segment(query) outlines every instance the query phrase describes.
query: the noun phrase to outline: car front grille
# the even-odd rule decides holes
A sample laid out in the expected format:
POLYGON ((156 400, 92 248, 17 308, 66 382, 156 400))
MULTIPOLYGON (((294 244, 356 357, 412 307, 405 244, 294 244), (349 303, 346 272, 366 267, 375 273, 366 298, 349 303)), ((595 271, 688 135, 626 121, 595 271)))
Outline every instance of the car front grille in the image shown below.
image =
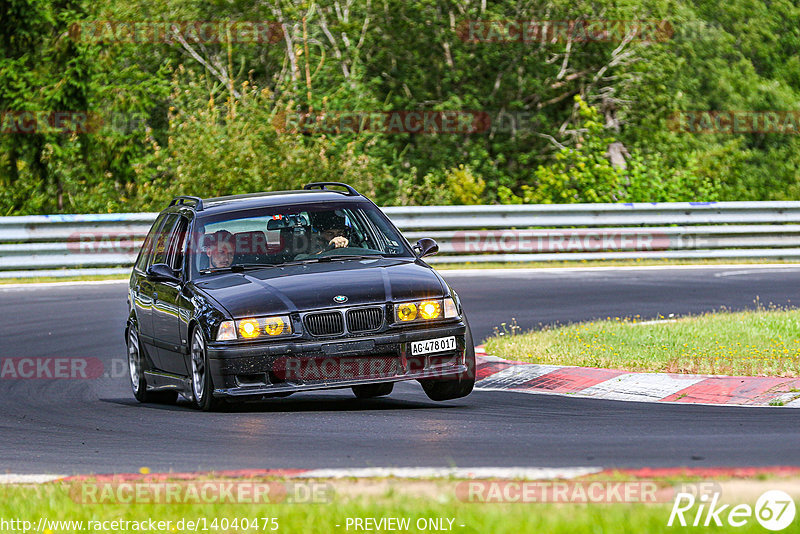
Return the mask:
POLYGON ((341 335, 344 332, 343 318, 342 313, 338 312, 326 312, 309 314, 305 316, 304 322, 307 329, 312 335, 319 336, 341 335))
POLYGON ((380 328, 383 322, 383 310, 379 307, 369 307, 352 309, 347 311, 347 322, 348 330, 353 333, 362 332, 366 332, 376 330, 380 328))

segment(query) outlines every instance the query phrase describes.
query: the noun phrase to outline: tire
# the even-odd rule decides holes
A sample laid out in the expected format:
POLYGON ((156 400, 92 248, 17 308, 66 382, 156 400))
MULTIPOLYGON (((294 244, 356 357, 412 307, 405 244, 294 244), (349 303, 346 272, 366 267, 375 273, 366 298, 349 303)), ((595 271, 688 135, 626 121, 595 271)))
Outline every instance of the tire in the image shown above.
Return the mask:
POLYGON ((215 411, 220 409, 224 405, 224 401, 213 397, 214 386, 209 364, 205 340, 200 328, 195 327, 192 333, 190 349, 192 371, 191 378, 191 385, 192 399, 195 407, 204 411, 215 411))
POLYGON ((421 380, 420 382, 426 395, 433 401, 445 401, 464 397, 470 394, 474 388, 475 380, 475 370, 476 366, 475 359, 474 343, 469 325, 465 317, 466 328, 465 339, 465 362, 467 366, 467 371, 453 378, 444 380, 421 380))
POLYGON ((393 391, 394 383, 386 383, 372 384, 353 386, 352 388, 353 392, 357 398, 362 399, 374 398, 389 395, 393 391))
POLYGON ((127 342, 129 375, 134 396, 140 403, 155 403, 174 404, 179 394, 175 391, 149 391, 144 372, 152 367, 147 362, 146 357, 142 353, 136 328, 132 325, 129 329, 127 342))

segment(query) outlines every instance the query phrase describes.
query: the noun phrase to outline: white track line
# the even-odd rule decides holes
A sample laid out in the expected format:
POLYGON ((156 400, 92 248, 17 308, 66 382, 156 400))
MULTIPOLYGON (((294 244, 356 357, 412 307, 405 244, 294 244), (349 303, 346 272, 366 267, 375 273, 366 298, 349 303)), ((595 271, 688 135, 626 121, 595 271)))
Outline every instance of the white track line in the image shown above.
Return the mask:
POLYGON ((472 479, 523 479, 534 480, 557 479, 569 479, 601 472, 603 468, 597 467, 543 468, 513 467, 508 468, 488 467, 462 468, 444 468, 415 467, 411 468, 369 468, 337 469, 316 469, 297 475, 298 478, 362 478, 385 477, 408 478, 449 478, 472 479))
MULTIPOLYGON (((337 478, 381 478, 390 477, 408 479, 450 478, 463 479, 515 479, 536 480, 571 479, 601 472, 604 468, 593 466, 583 467, 486 467, 458 468, 415 467, 403 468, 344 468, 314 469, 293 475, 288 478, 320 479, 337 478)), ((66 477, 62 475, 41 474, 0 474, 0 484, 40 484, 54 481, 66 477)), ((207 476, 209 473, 198 473, 198 476, 207 476)))
POLYGON ((720 277, 739 276, 744 275, 759 274, 763 272, 776 273, 796 270, 790 267, 774 267, 772 268, 766 268, 768 269, 760 268, 755 269, 749 268, 744 268, 740 270, 730 271, 723 272, 714 274, 715 277, 720 277))
POLYGON ((44 474, 0 474, 0 485, 9 484, 39 484, 49 482, 63 478, 66 475, 44 474))
POLYGON ((129 278, 116 280, 80 281, 50 282, 24 283, 4 284, 0 282, 0 291, 7 290, 30 289, 41 289, 45 288, 96 285, 129 284, 129 278))
POLYGON ((576 267, 552 267, 530 268, 454 269, 436 269, 442 276, 474 276, 479 277, 502 276, 523 276, 540 274, 576 273, 590 271, 617 271, 640 270, 663 270, 668 269, 689 270, 738 269, 742 271, 747 270, 766 269, 795 270, 800 269, 800 264, 729 264, 712 265, 700 264, 627 266, 598 266, 576 267))

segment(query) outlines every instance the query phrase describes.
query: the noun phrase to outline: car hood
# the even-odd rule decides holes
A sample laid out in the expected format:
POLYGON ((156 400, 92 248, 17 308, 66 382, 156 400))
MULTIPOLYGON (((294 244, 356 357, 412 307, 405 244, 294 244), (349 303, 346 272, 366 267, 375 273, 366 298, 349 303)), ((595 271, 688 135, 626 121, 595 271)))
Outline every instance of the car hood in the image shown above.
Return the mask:
POLYGON ((423 264, 406 260, 374 259, 337 261, 269 268, 241 273, 225 273, 197 282, 194 286, 220 304, 235 318, 346 306, 352 306, 444 296, 443 282, 433 269, 423 264), (343 304, 333 299, 338 296, 348 297, 343 304))

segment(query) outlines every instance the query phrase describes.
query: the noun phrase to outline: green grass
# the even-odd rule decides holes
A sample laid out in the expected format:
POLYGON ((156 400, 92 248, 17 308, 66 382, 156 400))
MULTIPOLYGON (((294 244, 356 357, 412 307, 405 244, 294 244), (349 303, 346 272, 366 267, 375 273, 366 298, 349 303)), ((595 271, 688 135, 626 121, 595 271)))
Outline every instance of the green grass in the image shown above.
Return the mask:
POLYGON ((519 334, 515 324, 502 326, 506 332, 498 332, 485 342, 487 353, 508 359, 535 363, 609 368, 630 371, 762 376, 800 376, 800 311, 761 307, 757 311, 711 313, 657 323, 642 322, 638 316, 630 318, 610 317, 606 320, 562 326, 519 334))
MULTIPOLYGON (((666 526, 672 503, 648 504, 543 504, 538 503, 482 504, 462 502, 455 496, 454 483, 442 485, 436 497, 415 496, 389 489, 377 495, 349 497, 335 492, 332 502, 317 504, 90 504, 75 502, 63 484, 32 487, 7 486, 0 489, 0 517, 7 520, 17 518, 32 521, 35 526, 41 516, 50 520, 95 521, 114 520, 139 521, 149 519, 171 521, 205 519, 210 532, 263 532, 260 523, 258 529, 210 529, 213 520, 241 518, 256 519, 260 522, 264 517, 277 518, 279 527, 276 532, 292 533, 329 532, 355 532, 354 528, 346 529, 346 518, 371 518, 395 517, 410 518, 412 527, 407 532, 419 532, 413 525, 420 518, 452 518, 454 533, 482 533, 614 534, 669 533, 686 529, 666 526)), ((764 532, 755 519, 736 532, 764 532)), ((78 531, 74 529, 44 530, 45 534, 78 531)), ((692 528, 693 532, 726 531, 720 528, 708 529, 692 528)), ((168 528, 162 532, 187 532, 188 529, 168 528)), ((797 532, 797 528, 789 528, 783 532, 797 532)), ((119 529, 115 532, 133 531, 119 529)))

